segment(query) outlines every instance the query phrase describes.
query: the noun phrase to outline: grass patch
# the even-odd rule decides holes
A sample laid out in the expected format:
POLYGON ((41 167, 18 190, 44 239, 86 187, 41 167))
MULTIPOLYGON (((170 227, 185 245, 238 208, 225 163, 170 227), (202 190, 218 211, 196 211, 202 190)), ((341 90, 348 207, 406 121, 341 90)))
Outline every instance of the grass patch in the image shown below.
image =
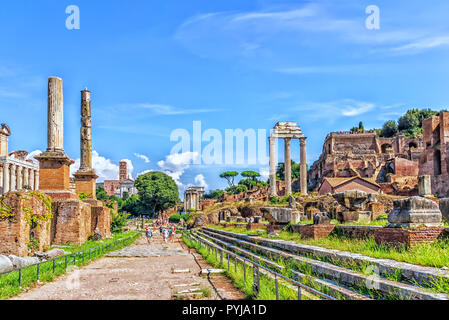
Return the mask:
MULTIPOLYGON (((101 257, 108 252, 116 250, 129 245, 137 239, 138 232, 131 232, 127 233, 115 233, 111 239, 103 239, 99 241, 90 240, 80 246, 69 245, 65 246, 57 246, 64 248, 64 250, 73 254, 67 257, 67 269, 69 270, 75 266, 80 267, 86 265, 95 260, 101 257), (89 252, 85 252, 81 255, 79 252, 102 245, 110 244, 117 240, 133 236, 132 238, 116 244, 108 248, 104 248, 101 250, 92 250, 89 258, 89 252)), ((17 295, 24 290, 32 288, 37 285, 37 266, 32 266, 21 271, 21 287, 19 287, 19 271, 17 270, 0 276, 0 300, 5 300, 17 295)), ((63 256, 55 261, 53 274, 53 260, 40 264, 39 269, 39 283, 44 284, 52 281, 57 277, 66 272, 66 258, 63 256)))

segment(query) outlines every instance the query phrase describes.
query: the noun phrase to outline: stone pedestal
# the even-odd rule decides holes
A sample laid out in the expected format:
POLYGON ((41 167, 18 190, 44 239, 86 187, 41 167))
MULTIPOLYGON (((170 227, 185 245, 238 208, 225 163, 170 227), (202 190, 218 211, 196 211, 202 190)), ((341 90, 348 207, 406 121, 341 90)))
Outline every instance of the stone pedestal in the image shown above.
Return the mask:
POLYGON ((389 224, 386 226, 390 228, 407 227, 419 227, 423 226, 428 227, 442 227, 442 215, 437 203, 429 199, 421 197, 411 197, 411 198, 395 200, 394 203, 394 209, 390 214, 388 218, 389 224))
POLYGON ((248 223, 246 227, 247 230, 254 230, 261 229, 265 226, 261 223, 248 223))
POLYGON ((74 163, 64 152, 45 152, 35 157, 39 162, 39 190, 44 191, 50 191, 61 190, 70 191, 70 165, 74 163))
POLYGON ((91 170, 89 171, 79 171, 74 174, 75 180, 76 189, 76 193, 79 194, 83 193, 85 194, 90 198, 96 198, 96 180, 98 177, 95 172, 96 171, 91 170))

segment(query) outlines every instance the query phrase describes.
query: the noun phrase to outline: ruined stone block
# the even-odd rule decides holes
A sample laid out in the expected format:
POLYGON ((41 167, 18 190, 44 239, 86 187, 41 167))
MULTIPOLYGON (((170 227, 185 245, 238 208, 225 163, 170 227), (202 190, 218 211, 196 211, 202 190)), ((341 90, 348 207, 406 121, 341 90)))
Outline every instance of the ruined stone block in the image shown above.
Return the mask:
POLYGON ((401 246, 412 247, 419 244, 428 243, 432 243, 436 240, 443 234, 445 228, 439 227, 422 227, 420 228, 380 228, 374 231, 374 237, 377 244, 380 244, 394 246, 401 246))
POLYGON ((412 197, 405 199, 394 200, 394 208, 388 218, 389 224, 386 226, 390 228, 403 227, 420 227, 418 226, 437 227, 442 226, 442 215, 437 203, 429 199, 421 197, 412 197))
POLYGON ((449 198, 444 198, 439 200, 439 207, 442 214, 443 219, 447 222, 449 222, 449 198))
POLYGON ((53 211, 54 216, 52 223, 52 243, 62 245, 67 244, 82 245, 88 239, 91 234, 91 206, 79 200, 63 200, 54 202, 53 211))
POLYGON ((272 207, 262 207, 260 209, 262 213, 264 218, 268 220, 271 223, 280 224, 297 223, 299 218, 299 212, 296 211, 290 208, 272 207))
POLYGON ((419 196, 423 197, 432 195, 431 180, 431 176, 429 175, 423 175, 418 177, 418 190, 419 196))
POLYGON ((45 251, 49 249, 50 245, 51 210, 47 206, 50 200, 39 196, 34 192, 10 192, 3 196, 1 205, 2 211, 0 218, 0 254, 12 254, 18 256, 24 257, 35 251, 45 251), (37 218, 35 223, 31 222, 31 215, 37 218))
POLYGON ((319 239, 324 238, 330 235, 330 233, 334 230, 335 226, 336 225, 292 225, 291 227, 294 232, 300 233, 302 238, 309 239, 307 238, 315 239, 319 239))

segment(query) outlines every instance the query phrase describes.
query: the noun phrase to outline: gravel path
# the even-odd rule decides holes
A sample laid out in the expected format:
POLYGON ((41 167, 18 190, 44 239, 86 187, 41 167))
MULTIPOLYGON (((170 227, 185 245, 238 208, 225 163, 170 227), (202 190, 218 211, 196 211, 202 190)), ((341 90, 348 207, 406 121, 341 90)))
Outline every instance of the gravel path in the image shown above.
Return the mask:
POLYGON ((200 276, 201 268, 208 267, 200 255, 189 251, 178 237, 171 243, 164 243, 160 235, 156 234, 153 239, 152 243, 148 245, 145 236, 138 239, 135 244, 117 251, 109 253, 107 256, 95 261, 81 269, 77 269, 59 277, 53 282, 36 287, 13 298, 10 300, 114 300, 118 299, 131 300, 165 300, 174 299, 174 294, 181 292, 194 292, 200 289, 211 294, 207 296, 189 293, 180 297, 182 299, 244 299, 243 294, 234 288, 230 280, 223 275, 219 275, 209 278, 200 276))

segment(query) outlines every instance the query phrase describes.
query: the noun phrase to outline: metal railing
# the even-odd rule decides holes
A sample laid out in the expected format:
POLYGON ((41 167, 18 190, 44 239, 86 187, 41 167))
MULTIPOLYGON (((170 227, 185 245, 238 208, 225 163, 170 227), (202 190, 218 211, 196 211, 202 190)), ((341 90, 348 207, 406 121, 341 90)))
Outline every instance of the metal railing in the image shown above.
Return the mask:
POLYGON ((118 244, 130 240, 134 240, 141 236, 141 233, 138 233, 129 237, 116 240, 110 243, 105 244, 80 251, 56 257, 50 260, 43 261, 21 268, 14 269, 6 272, 0 273, 0 276, 6 275, 11 273, 18 272, 18 286, 21 287, 22 285, 22 271, 29 268, 36 267, 36 282, 40 281, 39 280, 41 265, 52 263, 52 271, 54 275, 59 260, 64 260, 64 274, 67 270, 67 268, 73 260, 73 266, 76 266, 80 261, 83 265, 85 261, 88 262, 100 257, 106 253, 111 251, 116 248, 118 244))
POLYGON ((287 277, 279 273, 253 261, 236 254, 210 241, 203 239, 200 237, 194 237, 189 232, 186 236, 193 241, 194 241, 201 247, 203 244, 207 249, 209 254, 215 250, 215 256, 217 260, 220 253, 220 266, 223 265, 223 254, 227 254, 227 269, 230 270, 230 257, 233 257, 234 263, 234 269, 237 273, 237 269, 238 259, 243 263, 244 280, 245 286, 247 281, 246 268, 248 263, 252 266, 253 274, 253 292, 260 293, 260 269, 265 271, 274 276, 276 296, 276 300, 279 300, 279 278, 286 281, 297 287, 298 296, 298 300, 302 300, 302 289, 325 300, 337 300, 337 299, 293 279, 287 277))

